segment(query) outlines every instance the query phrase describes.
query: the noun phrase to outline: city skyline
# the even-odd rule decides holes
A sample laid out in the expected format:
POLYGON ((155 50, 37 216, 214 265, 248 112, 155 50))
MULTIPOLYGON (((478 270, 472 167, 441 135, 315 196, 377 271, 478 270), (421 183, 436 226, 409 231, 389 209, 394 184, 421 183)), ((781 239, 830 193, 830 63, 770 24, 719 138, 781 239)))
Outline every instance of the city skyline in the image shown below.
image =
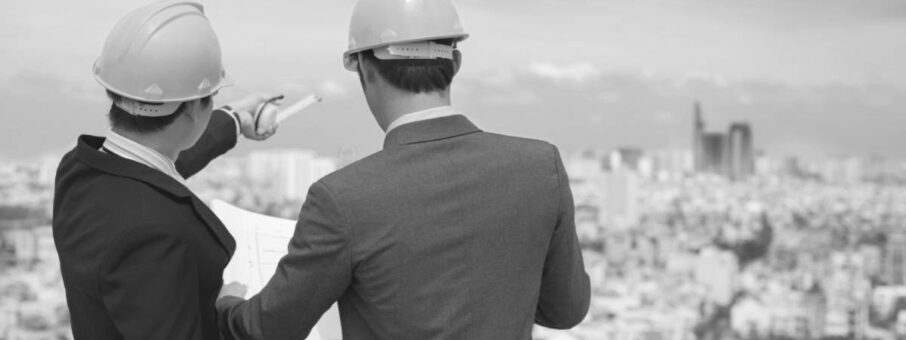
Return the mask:
MULTIPOLYGON (((899 182, 865 180, 847 174, 847 164, 839 175, 833 167, 823 180, 778 168, 758 167, 755 175, 741 181, 694 171, 691 151, 644 154, 641 149, 619 148, 611 151, 587 150, 579 157, 563 155, 575 206, 576 230, 594 293, 588 316, 579 326, 565 332, 535 327, 534 340, 622 338, 678 339, 727 339, 731 333, 735 339, 754 340, 771 338, 835 340, 853 333, 852 339, 889 339, 906 334, 906 237, 901 227, 906 224, 906 182, 901 173, 899 182)), ((48 160, 42 163, 0 164, 0 317, 0 338, 71 338, 59 264, 51 230, 55 162, 48 160)), ((304 188, 346 160, 329 160, 305 150, 260 151, 247 156, 218 158, 187 182, 192 191, 205 202, 220 200, 256 213, 291 219, 298 218, 304 188)))
MULTIPOLYGON (((902 148, 906 89, 906 73, 897 56, 906 55, 906 4, 892 0, 721 1, 699 0, 636 3, 617 1, 497 1, 460 0, 463 22, 472 37, 460 45, 466 60, 453 88, 454 104, 485 130, 548 140, 567 151, 593 147, 688 148, 688 106, 698 98, 717 126, 738 120, 749 121, 758 131, 759 148, 771 155, 817 157, 839 154, 878 155, 906 161, 906 148, 902 148)), ((342 68, 339 56, 345 47, 348 19, 354 0, 315 2, 279 0, 263 6, 235 1, 203 1, 223 44, 225 64, 238 86, 224 90, 214 102, 221 103, 254 90, 284 91, 291 100, 317 91, 326 101, 285 124, 273 139, 264 143, 241 142, 235 153, 240 156, 259 149, 306 148, 329 156, 349 148, 364 156, 380 149, 383 135, 371 117, 355 76, 342 68)), ((98 1, 75 3, 55 0, 41 3, 13 1, 0 17, 0 42, 12 52, 0 55, 0 101, 0 159, 29 159, 47 152, 59 153, 71 148, 80 133, 104 134, 108 101, 88 72, 108 31, 122 14, 144 1, 98 1)))

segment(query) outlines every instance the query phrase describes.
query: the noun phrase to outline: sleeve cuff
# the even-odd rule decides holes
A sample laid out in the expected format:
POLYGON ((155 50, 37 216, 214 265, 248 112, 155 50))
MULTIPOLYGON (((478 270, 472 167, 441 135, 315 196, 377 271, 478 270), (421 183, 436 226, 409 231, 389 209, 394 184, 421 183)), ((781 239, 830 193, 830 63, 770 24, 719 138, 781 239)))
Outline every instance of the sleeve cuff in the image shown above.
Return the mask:
POLYGON ((241 132, 241 128, 240 121, 237 115, 238 114, 234 112, 230 106, 224 106, 219 109, 218 110, 222 111, 228 114, 233 120, 235 124, 235 128, 237 139, 241 132))

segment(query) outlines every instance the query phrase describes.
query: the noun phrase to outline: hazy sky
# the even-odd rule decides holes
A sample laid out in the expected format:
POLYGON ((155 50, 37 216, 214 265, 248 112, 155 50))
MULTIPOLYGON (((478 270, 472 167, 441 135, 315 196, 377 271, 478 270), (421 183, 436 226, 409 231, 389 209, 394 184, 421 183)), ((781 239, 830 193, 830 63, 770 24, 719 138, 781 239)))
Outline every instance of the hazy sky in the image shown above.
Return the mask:
MULTIPOLYGON (((597 0, 458 0, 465 29, 473 36, 460 46, 466 61, 454 85, 455 104, 485 130, 545 139, 570 152, 583 147, 641 146, 647 148, 686 148, 689 144, 693 101, 701 99, 710 130, 725 130, 731 121, 751 121, 757 147, 775 155, 879 154, 906 160, 906 42, 906 2, 898 0, 658 0, 635 1, 597 0)), ((238 86, 222 92, 219 103, 254 90, 284 91, 292 100, 314 91, 325 97, 324 103, 283 125, 278 135, 266 142, 243 141, 234 153, 240 155, 257 148, 296 147, 314 149, 325 155, 336 155, 341 148, 354 148, 361 157, 381 147, 383 135, 369 114, 355 76, 342 68, 340 57, 345 47, 352 0, 307 1, 293 0, 257 1, 202 1, 221 39, 225 64, 238 86)), ((6 1, 0 22, 0 159, 23 159, 71 148, 79 133, 103 134, 106 128, 105 112, 109 104, 89 72, 110 28, 124 13, 146 1, 15 1, 6 1)))

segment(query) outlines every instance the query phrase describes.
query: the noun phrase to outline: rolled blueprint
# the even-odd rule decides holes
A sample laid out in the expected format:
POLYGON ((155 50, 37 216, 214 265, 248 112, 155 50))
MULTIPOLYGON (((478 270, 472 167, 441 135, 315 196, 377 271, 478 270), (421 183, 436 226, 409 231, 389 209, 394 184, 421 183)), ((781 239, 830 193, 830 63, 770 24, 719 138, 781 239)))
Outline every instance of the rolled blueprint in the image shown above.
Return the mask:
POLYGON ((312 105, 322 101, 322 98, 314 94, 312 94, 288 106, 280 106, 271 101, 265 102, 259 110, 259 115, 256 120, 257 122, 256 126, 270 126, 281 123, 287 119, 296 115, 312 105))

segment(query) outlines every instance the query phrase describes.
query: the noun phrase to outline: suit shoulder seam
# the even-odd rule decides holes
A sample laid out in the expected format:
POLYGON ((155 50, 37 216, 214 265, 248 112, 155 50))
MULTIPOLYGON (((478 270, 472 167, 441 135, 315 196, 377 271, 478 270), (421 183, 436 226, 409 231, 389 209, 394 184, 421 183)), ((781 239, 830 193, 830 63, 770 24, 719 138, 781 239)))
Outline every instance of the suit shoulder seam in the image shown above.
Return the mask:
POLYGON ((554 172, 556 176, 556 180, 555 184, 557 189, 557 214, 560 215, 563 210, 563 190, 561 182, 561 178, 564 174, 561 174, 560 167, 558 163, 560 162, 560 156, 557 147, 552 144, 547 143, 551 149, 553 153, 554 172))

